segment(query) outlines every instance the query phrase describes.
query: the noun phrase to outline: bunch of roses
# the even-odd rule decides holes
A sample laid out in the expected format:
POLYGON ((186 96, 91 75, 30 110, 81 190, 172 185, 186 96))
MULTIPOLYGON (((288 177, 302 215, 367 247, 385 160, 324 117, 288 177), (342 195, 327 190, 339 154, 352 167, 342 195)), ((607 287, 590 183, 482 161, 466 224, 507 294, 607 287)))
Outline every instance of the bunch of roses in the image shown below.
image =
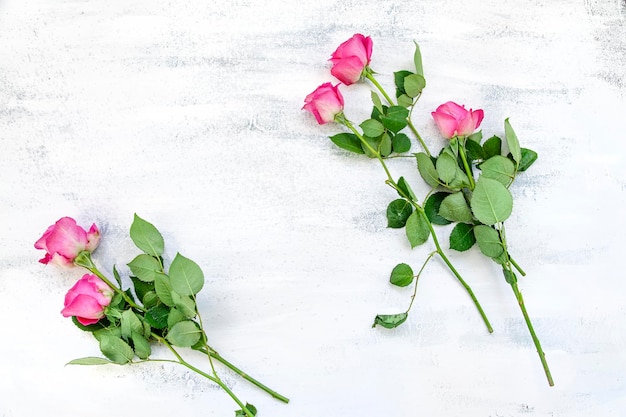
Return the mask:
POLYGON ((35 243, 35 247, 46 252, 40 263, 54 264, 64 267, 80 266, 88 270, 66 294, 62 315, 73 319, 74 323, 81 329, 90 332, 98 342, 104 358, 88 357, 73 360, 68 363, 77 365, 126 364, 154 361, 176 363, 215 383, 225 391, 239 406, 235 416, 252 417, 256 415, 256 408, 250 404, 244 404, 224 383, 215 370, 214 361, 219 362, 274 397, 286 403, 288 399, 267 387, 230 363, 208 344, 207 338, 196 302, 196 297, 204 285, 204 276, 200 267, 193 261, 177 253, 167 270, 163 257, 164 243, 162 235, 152 224, 135 215, 130 231, 130 237, 141 252, 128 265, 132 287, 125 290, 119 272, 113 267, 114 283, 98 270, 91 256, 100 243, 100 231, 94 223, 87 232, 71 218, 65 216, 48 228, 41 238, 35 243), (183 359, 177 348, 189 348, 203 353, 209 361, 211 372, 205 372, 183 359), (152 344, 163 344, 171 353, 174 359, 152 359, 152 344))
POLYGON ((516 272, 523 276, 524 272, 511 256, 507 243, 504 223, 512 214, 513 200, 510 188, 519 173, 529 168, 538 157, 534 151, 521 147, 516 135, 508 120, 504 121, 504 138, 494 135, 482 143, 482 131, 477 131, 484 117, 483 110, 471 110, 450 101, 441 105, 431 114, 440 133, 449 141, 437 155, 432 154, 412 122, 411 115, 426 85, 419 46, 415 45, 414 59, 415 71, 402 70, 394 73, 395 98, 391 98, 376 79, 370 65, 373 44, 371 38, 356 34, 337 48, 330 60, 332 64, 331 73, 345 85, 350 85, 362 80, 370 81, 377 91, 371 90, 373 106, 370 117, 356 126, 344 113, 345 103, 338 84, 324 83, 306 97, 303 108, 313 114, 319 124, 336 122, 349 130, 330 137, 333 143, 345 150, 377 159, 385 171, 387 184, 400 196, 390 202, 386 211, 388 226, 392 228, 404 228, 411 248, 421 245, 431 239, 435 247, 416 274, 409 265, 402 263, 395 266, 390 275, 390 283, 399 286, 407 286, 415 282, 413 295, 406 311, 398 314, 377 315, 373 324, 389 328, 397 327, 406 321, 416 295, 418 279, 428 263, 435 255, 439 256, 471 297, 489 332, 494 330, 471 288, 447 257, 440 244, 433 225, 454 225, 449 237, 450 249, 465 251, 477 244, 480 252, 501 266, 504 278, 511 287, 538 352, 549 385, 554 385, 541 345, 530 320, 518 283, 516 272), (421 203, 404 177, 394 178, 386 161, 392 157, 404 157, 415 158, 417 170, 430 189, 421 203), (423 148, 421 152, 406 154, 411 149, 411 141, 408 135, 402 132, 407 127, 423 148))

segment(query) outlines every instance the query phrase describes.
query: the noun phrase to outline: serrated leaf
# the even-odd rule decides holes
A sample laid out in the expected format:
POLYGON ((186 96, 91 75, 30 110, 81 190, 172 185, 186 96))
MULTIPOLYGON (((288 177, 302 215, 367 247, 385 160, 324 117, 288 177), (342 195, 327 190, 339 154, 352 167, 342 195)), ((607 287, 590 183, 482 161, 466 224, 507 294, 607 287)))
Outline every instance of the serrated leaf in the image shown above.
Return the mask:
POLYGON ((410 112, 404 107, 400 106, 392 106, 388 108, 383 116, 381 116, 381 121, 384 127, 394 133, 398 132, 408 125, 407 119, 410 112))
POLYGON ((521 151, 519 142, 517 137, 507 118, 505 121, 505 136, 508 148, 513 158, 518 166, 521 159, 521 151))
POLYGON ((147 254, 140 254, 127 264, 133 274, 140 280, 144 282, 153 282, 158 274, 162 274, 161 270, 162 270, 161 266, 158 260, 152 256, 147 254))
POLYGON ((151 347, 149 341, 139 332, 132 332, 131 338, 133 342, 134 350, 135 354, 141 359, 146 359, 150 356, 151 352, 151 347))
POLYGON ((122 333, 122 337, 127 340, 130 338, 133 332, 141 333, 143 330, 143 324, 137 316, 132 310, 129 309, 122 312, 120 320, 120 326, 122 333))
POLYGON ((133 283, 134 291, 138 299, 143 300, 146 294, 154 290, 154 282, 145 282, 140 280, 134 276, 130 276, 131 282, 133 283))
POLYGON ((158 257, 162 255, 164 250, 164 241, 162 236, 155 226, 139 217, 137 214, 134 214, 134 219, 130 229, 130 236, 137 247, 145 253, 152 256, 158 257))
POLYGON ((412 72, 404 70, 400 70, 402 71, 394 72, 394 82, 396 86, 396 97, 398 97, 404 94, 406 94, 406 92, 404 88, 404 81, 405 77, 411 74, 412 74, 412 72))
POLYGON ((485 153, 482 146, 478 143, 472 140, 467 140, 465 144, 466 154, 469 161, 472 161, 485 159, 485 153))
POLYGON ((439 184, 439 177, 436 169, 430 157, 421 151, 420 153, 415 154, 419 173, 422 177, 426 183, 432 187, 437 187, 439 184))
POLYGON ((388 223, 388 227, 393 228, 401 228, 405 226, 407 220, 413 211, 411 204, 405 199, 396 199, 389 204, 386 212, 388 223))
POLYGON ((118 271, 117 270, 116 266, 114 264, 113 268, 113 272, 114 278, 115 279, 117 283, 120 288, 122 287, 122 283, 120 275, 118 271))
POLYGON ((160 301, 155 291, 150 291, 146 293, 142 299, 142 303, 144 307, 148 309, 153 307, 159 304, 161 302, 160 301))
POLYGON ((481 129, 480 131, 477 131, 468 136, 467 135, 467 140, 470 141, 471 141, 479 145, 483 137, 481 129))
POLYGON ((400 154, 409 151, 411 147, 411 140, 406 134, 402 133, 398 133, 393 137, 392 142, 393 151, 400 154))
POLYGON ((416 201, 417 199, 412 189, 404 177, 400 177, 398 180, 397 185, 401 192, 398 192, 399 195, 404 198, 408 198, 412 200, 412 201, 416 201))
POLYGON ((398 286, 403 287, 407 286, 413 282, 414 274, 412 269, 408 264, 402 263, 395 266, 391 273, 390 278, 391 284, 398 286))
POLYGON ((507 188, 499 182, 481 175, 476 183, 471 199, 470 206, 475 217, 482 223, 486 225, 491 225, 504 221, 511 215, 513 206, 513 200, 511 194, 507 188))
POLYGON ((424 73, 423 69, 421 52, 418 44, 415 40, 414 42, 415 46, 414 59, 414 63, 416 70, 416 74, 418 74, 424 77, 424 73))
POLYGON ((452 222, 439 214, 440 207, 442 202, 449 194, 445 192, 438 192, 431 195, 426 201, 424 205, 424 210, 426 215, 432 224, 443 225, 447 225, 452 222))
POLYGON ((391 329, 397 327, 406 321, 408 314, 406 313, 399 313, 401 314, 385 315, 377 315, 373 324, 372 327, 376 327, 376 324, 386 328, 391 329))
POLYGON ((473 230, 473 225, 465 223, 458 223, 453 229, 450 234, 449 241, 451 249, 456 250, 461 252, 469 249, 476 243, 476 239, 473 230))
POLYGON ((174 307, 175 305, 173 301, 171 296, 172 288, 171 282, 169 277, 165 275, 158 276, 155 280, 155 291, 157 295, 163 304, 170 307, 174 307))
POLYGON ((481 163, 478 167, 479 167, 484 177, 494 179, 507 187, 515 177, 515 164, 509 159, 500 155, 496 155, 481 163))
POLYGON ((444 183, 448 184, 452 182, 455 178, 458 168, 457 161, 453 156, 448 153, 444 152, 438 157, 436 165, 436 171, 439 177, 444 183))
POLYGON ((504 249, 497 231, 491 227, 484 225, 479 225, 474 227, 474 233, 476 240, 481 252, 486 256, 493 258, 497 258, 503 254, 504 249))
POLYGON ((384 133, 385 128, 382 123, 377 120, 373 119, 368 119, 363 122, 359 125, 362 130, 364 135, 372 138, 376 138, 384 133))
POLYGON ((446 196, 441 203, 439 210, 439 214, 445 218, 453 222, 471 222, 473 219, 472 213, 468 205, 462 192, 458 192, 446 196))
POLYGON ((169 313, 168 317, 167 318, 167 327, 171 328, 177 323, 187 319, 186 318, 185 315, 177 309, 176 308, 172 308, 169 313))
POLYGON ((502 151, 502 139, 497 136, 493 136, 487 140, 483 145, 484 156, 483 159, 488 159, 496 155, 501 155, 502 151))
POLYGON ((98 357, 82 357, 84 358, 80 358, 72 360, 65 365, 104 365, 111 364, 115 363, 107 359, 98 357))
POLYGON ((169 276, 172 289, 181 295, 195 295, 201 290, 204 284, 204 275, 200 267, 192 260, 183 256, 179 253, 177 253, 169 268, 169 276))
POLYGON ((538 159, 538 155, 535 151, 525 148, 521 148, 521 160, 517 169, 520 173, 526 170, 538 159))
POLYGON ((426 82, 423 76, 416 74, 411 74, 406 76, 404 80, 404 89, 407 95, 412 98, 419 96, 426 85, 426 82))
POLYGON ((146 321, 154 328, 159 329, 163 329, 168 327, 168 317, 170 310, 167 306, 163 305, 158 305, 148 309, 144 317, 146 321))
POLYGON ((392 142, 391 138, 388 133, 385 132, 382 136, 382 138, 379 147, 379 153, 380 153, 382 157, 386 157, 392 153, 392 142))
POLYGON ((125 342, 121 338, 110 335, 102 335, 99 340, 100 342, 100 350, 108 359, 117 364, 126 364, 132 361, 134 353, 131 347, 125 342))
POLYGON ((192 318, 196 316, 196 303, 191 297, 187 296, 182 296, 174 291, 172 293, 172 298, 175 304, 176 308, 188 318, 192 318))
POLYGON ((398 105, 406 108, 412 106, 413 104, 413 99, 409 97, 409 96, 405 94, 402 94, 397 97, 397 101, 398 105))
POLYGON ((172 326, 166 337, 169 342, 176 346, 183 347, 190 347, 196 343, 200 339, 202 332, 194 322, 189 320, 181 321, 172 326))
POLYGON ((378 112, 382 114, 384 111, 381 99, 380 98, 376 92, 372 91, 371 92, 371 98, 375 108, 378 112))
POLYGON ((414 211, 411 215, 407 220, 406 227, 406 234, 412 248, 420 245, 427 241, 430 235, 430 231, 428 223, 424 217, 418 211, 414 211))
POLYGON ((337 146, 345 150, 355 153, 360 154, 364 153, 361 143, 357 136, 351 133, 341 133, 330 137, 330 140, 337 146))

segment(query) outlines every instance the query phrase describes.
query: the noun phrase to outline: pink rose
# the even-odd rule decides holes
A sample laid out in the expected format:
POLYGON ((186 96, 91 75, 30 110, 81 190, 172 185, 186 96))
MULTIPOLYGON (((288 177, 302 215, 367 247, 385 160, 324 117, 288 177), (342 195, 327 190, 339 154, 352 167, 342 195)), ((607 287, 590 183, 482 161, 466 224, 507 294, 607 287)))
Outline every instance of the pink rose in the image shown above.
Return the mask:
POLYGON ((349 85, 357 82, 370 62, 372 51, 373 43, 370 37, 366 37, 361 34, 355 34, 353 37, 342 43, 332 55, 330 59, 332 63, 331 74, 341 81, 344 85, 349 85))
POLYGON ((79 253, 83 251, 93 252, 97 248, 100 238, 99 230, 95 224, 92 225, 88 232, 76 224, 75 220, 69 217, 63 217, 53 225, 49 227, 40 239, 34 245, 36 249, 42 249, 46 251, 45 257, 38 261, 47 265, 50 262, 63 266, 72 266, 74 260, 79 253))
POLYGON ((439 106, 436 111, 431 113, 442 135, 447 138, 450 139, 456 136, 463 137, 470 135, 480 126, 484 116, 483 110, 467 110, 462 106, 450 101, 439 106))
POLYGON ((86 274, 66 293, 64 304, 65 308, 60 313, 65 317, 75 316, 80 323, 84 325, 89 325, 97 322, 105 316, 104 310, 110 303, 113 296, 113 290, 103 281, 95 275, 86 274))
POLYGON ((334 121, 335 117, 343 111, 344 101, 338 87, 339 85, 334 86, 330 83, 324 83, 305 98, 305 103, 303 108, 313 114, 319 124, 323 124, 334 121))

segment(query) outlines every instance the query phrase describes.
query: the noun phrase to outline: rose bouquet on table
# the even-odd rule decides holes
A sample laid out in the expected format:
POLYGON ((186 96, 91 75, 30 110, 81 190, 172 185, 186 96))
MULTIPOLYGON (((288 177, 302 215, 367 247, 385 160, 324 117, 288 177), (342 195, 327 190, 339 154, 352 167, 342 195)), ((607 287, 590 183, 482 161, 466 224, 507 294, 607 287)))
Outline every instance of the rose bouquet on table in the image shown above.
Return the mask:
POLYGON ((453 265, 440 244, 434 226, 454 224, 449 237, 450 248, 457 251, 466 251, 476 244, 481 253, 502 267, 503 277, 512 289, 540 358, 549 386, 554 384, 542 347, 533 327, 518 285, 517 274, 524 276, 524 272, 512 257, 508 247, 504 222, 512 215, 513 199, 510 190, 518 174, 530 167, 537 158, 537 154, 530 149, 522 148, 508 118, 504 123, 504 138, 494 135, 483 142, 482 131, 477 131, 484 117, 484 110, 471 110, 452 102, 444 103, 431 114, 440 132, 449 142, 436 154, 431 152, 412 122, 412 113, 426 85, 419 46, 415 44, 414 71, 402 70, 394 73, 395 93, 393 99, 377 80, 370 66, 373 46, 372 38, 357 33, 339 46, 330 59, 332 64, 331 73, 345 86, 368 80, 373 86, 371 97, 373 105, 370 117, 357 125, 349 119, 344 111, 344 100, 338 84, 324 83, 307 96, 303 108, 313 114, 319 124, 335 122, 348 130, 330 137, 331 141, 342 149, 378 160, 385 172, 386 182, 398 195, 387 206, 386 214, 389 228, 404 228, 412 249, 432 239, 435 249, 429 253, 416 275, 409 265, 402 263, 395 266, 390 275, 390 283, 403 287, 414 283, 413 295, 406 311, 398 314, 382 314, 375 317, 374 324, 393 329, 406 321, 416 295, 418 280, 430 260, 437 255, 468 293, 491 334, 493 329, 473 290, 453 265), (397 178, 392 175, 387 161, 399 157, 415 158, 417 170, 430 189, 423 199, 418 198, 407 181, 402 177, 397 178), (405 129, 416 138, 422 148, 421 152, 409 153, 412 143, 405 129))
POLYGON ((204 275, 198 264, 178 253, 167 268, 164 259, 164 241, 160 232, 150 223, 135 215, 130 231, 130 237, 141 252, 128 265, 131 272, 130 281, 133 287, 125 289, 119 272, 113 266, 113 281, 99 271, 90 255, 99 246, 100 234, 98 227, 94 223, 87 232, 71 218, 65 216, 48 228, 41 238, 35 243, 35 247, 46 252, 40 263, 54 264, 66 267, 79 266, 88 270, 66 294, 62 314, 71 318, 80 329, 91 332, 98 342, 103 357, 85 357, 68 362, 75 365, 130 364, 149 362, 165 362, 178 364, 215 383, 227 393, 237 404, 236 416, 253 417, 258 413, 252 404, 244 404, 221 379, 216 370, 215 363, 220 363, 280 401, 289 402, 287 398, 272 390, 233 365, 208 344, 203 322, 195 298, 204 285, 204 275), (205 356, 210 370, 204 371, 185 359, 180 352, 180 348, 190 348, 205 356), (152 358, 152 344, 164 345, 171 354, 172 358, 152 358))

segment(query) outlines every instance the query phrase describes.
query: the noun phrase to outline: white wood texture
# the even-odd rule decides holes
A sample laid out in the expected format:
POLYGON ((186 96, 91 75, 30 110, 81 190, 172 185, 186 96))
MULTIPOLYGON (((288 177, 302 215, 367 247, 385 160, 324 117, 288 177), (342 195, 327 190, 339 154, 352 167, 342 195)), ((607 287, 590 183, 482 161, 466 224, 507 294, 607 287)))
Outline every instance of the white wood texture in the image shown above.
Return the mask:
MULTIPOLYGON (((179 251, 200 263, 208 279, 199 301, 212 346, 250 373, 293 400, 284 406, 225 370, 222 376, 241 398, 258 406, 259 417, 384 416, 569 417, 626 415, 626 281, 623 270, 625 221, 626 3, 615 0, 290 1, 1 0, 0 17, 0 416, 234 416, 235 405, 224 393, 181 368, 163 365, 76 367, 63 365, 73 358, 98 354, 97 342, 60 315, 64 293, 83 272, 40 265, 33 243, 50 224, 67 214, 86 227, 95 221, 104 233, 94 259, 107 272, 116 264, 122 271, 136 253, 127 233, 135 211, 164 233, 169 260, 179 251), (503 119, 509 117, 523 145, 537 150, 540 160, 514 185, 515 209, 506 227, 513 252, 529 274, 519 282, 557 384, 549 389, 514 297, 495 266, 475 252, 449 255, 481 300, 496 332, 488 336, 467 295, 439 261, 432 263, 420 282, 416 304, 405 326, 393 331, 370 327, 375 313, 399 313, 409 302, 410 290, 390 287, 387 276, 394 265, 404 261, 418 268, 433 244, 410 251, 401 231, 386 229, 385 207, 394 198, 376 161, 349 155, 334 147, 326 137, 339 131, 336 126, 319 126, 301 108, 304 97, 320 83, 331 80, 328 59, 338 44, 359 31, 374 39, 373 67, 386 87, 392 87, 391 72, 411 66, 414 39, 421 44, 428 86, 414 114, 414 122, 434 149, 442 144, 428 113, 449 99, 485 110, 484 134, 503 134, 503 119)), ((369 87, 358 85, 345 90, 347 114, 357 120, 368 114, 369 87)), ((398 159, 391 164, 394 174, 406 176, 420 196, 427 192, 411 162, 398 159)), ((439 233, 445 243, 449 229, 442 228, 439 233)))

